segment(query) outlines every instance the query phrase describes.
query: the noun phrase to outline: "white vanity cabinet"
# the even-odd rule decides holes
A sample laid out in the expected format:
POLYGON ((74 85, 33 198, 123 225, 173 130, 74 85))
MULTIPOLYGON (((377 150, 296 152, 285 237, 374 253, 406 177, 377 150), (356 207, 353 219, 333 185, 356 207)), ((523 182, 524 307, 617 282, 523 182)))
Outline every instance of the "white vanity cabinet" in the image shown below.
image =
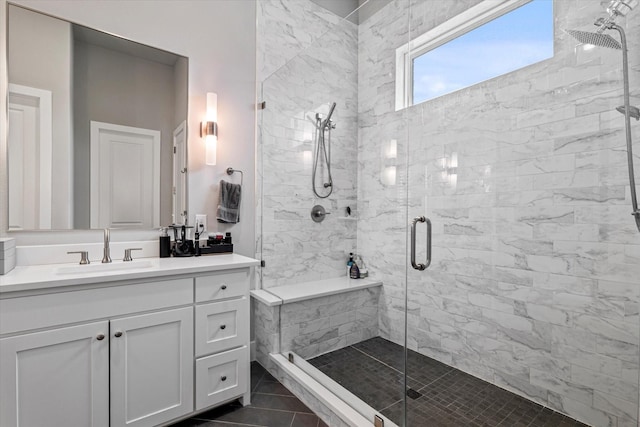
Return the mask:
POLYGON ((0 293, 0 427, 82 426, 93 427, 147 426, 165 425, 238 397, 247 405, 250 397, 249 352, 249 286, 253 261, 243 257, 243 268, 227 268, 183 274, 171 273, 155 278, 140 277, 108 283, 97 282, 57 288, 0 293))

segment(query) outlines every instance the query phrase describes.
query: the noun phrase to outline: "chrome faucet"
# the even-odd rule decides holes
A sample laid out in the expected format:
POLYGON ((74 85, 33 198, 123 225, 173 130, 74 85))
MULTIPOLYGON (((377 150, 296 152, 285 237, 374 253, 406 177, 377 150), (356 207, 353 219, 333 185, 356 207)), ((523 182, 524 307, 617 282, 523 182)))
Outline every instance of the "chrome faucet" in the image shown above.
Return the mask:
POLYGON ((102 263, 111 263, 112 261, 110 254, 109 241, 110 243, 110 231, 108 228, 104 228, 104 243, 103 256, 102 263))

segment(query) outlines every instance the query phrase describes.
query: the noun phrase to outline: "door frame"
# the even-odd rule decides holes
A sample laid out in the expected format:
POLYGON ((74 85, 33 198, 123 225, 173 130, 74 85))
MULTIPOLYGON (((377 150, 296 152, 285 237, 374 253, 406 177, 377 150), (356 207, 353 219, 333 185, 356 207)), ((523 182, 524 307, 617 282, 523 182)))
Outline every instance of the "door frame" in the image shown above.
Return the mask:
MULTIPOLYGON (((8 100, 11 100, 11 95, 15 95, 36 100, 39 109, 38 122, 38 146, 39 150, 38 167, 40 172, 38 185, 39 189, 39 198, 38 229, 51 229, 52 207, 52 147, 53 143, 52 120, 52 91, 10 83, 8 85, 8 100)), ((11 103, 8 103, 9 110, 11 103)))
POLYGON ((188 176, 187 159, 187 130, 186 121, 182 121, 173 132, 173 169, 172 208, 173 223, 181 223, 186 224, 187 214, 187 180, 188 176), (180 200, 178 200, 178 186, 181 186, 181 195, 180 200), (179 150, 177 142, 182 136, 182 144, 179 150), (177 164, 179 158, 183 159, 181 163, 177 164), (184 216, 184 221, 179 221, 181 216, 184 216), (176 152, 180 150, 180 153, 176 152))

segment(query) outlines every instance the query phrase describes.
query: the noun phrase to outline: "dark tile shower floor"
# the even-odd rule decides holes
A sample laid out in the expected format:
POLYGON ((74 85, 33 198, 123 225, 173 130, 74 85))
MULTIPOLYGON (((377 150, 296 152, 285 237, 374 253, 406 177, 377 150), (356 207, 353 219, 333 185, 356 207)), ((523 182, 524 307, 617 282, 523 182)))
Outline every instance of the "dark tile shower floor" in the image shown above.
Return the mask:
MULTIPOLYGON (((408 426, 413 427, 467 426, 550 427, 588 426, 442 363, 413 351, 408 352, 408 381, 410 389, 408 393, 408 426)), ((401 426, 402 406, 402 380, 403 352, 402 347, 384 339, 377 337, 309 360, 307 361, 397 424, 401 426)))

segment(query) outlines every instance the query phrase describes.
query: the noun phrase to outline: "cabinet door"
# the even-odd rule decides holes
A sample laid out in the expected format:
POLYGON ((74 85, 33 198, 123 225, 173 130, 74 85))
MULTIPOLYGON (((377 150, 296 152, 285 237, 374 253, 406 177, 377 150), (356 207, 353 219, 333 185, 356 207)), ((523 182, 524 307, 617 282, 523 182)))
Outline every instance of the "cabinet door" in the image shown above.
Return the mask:
POLYGON ((109 427, 109 346, 107 321, 99 322, 0 339, 0 425, 22 427, 63 426, 109 427))
POLYGON ((184 308, 111 320, 110 331, 111 423, 111 427, 124 426, 154 426, 170 420, 193 411, 193 307, 184 308))

